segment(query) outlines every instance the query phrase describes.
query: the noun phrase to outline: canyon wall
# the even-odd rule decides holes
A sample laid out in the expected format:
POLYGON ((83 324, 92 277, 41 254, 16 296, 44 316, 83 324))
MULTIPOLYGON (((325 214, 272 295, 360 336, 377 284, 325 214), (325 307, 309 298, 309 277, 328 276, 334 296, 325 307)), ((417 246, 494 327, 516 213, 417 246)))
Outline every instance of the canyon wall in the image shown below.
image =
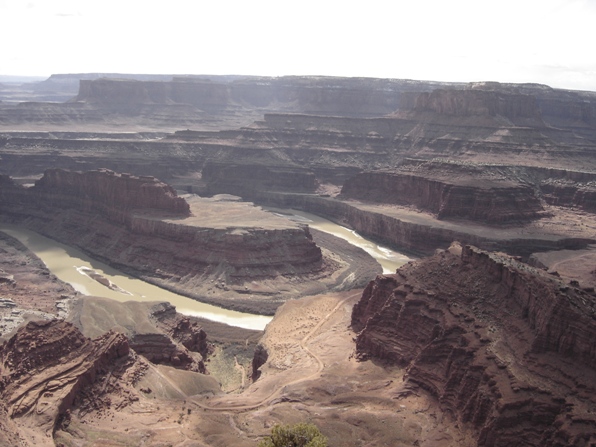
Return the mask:
POLYGON ((182 198, 178 197, 174 189, 170 186, 151 176, 136 177, 129 174, 119 174, 106 169, 85 172, 69 171, 61 169, 50 169, 45 171, 43 177, 37 181, 31 192, 39 197, 40 201, 44 201, 44 206, 60 208, 76 208, 86 212, 98 213, 115 222, 128 223, 133 210, 150 209, 154 211, 163 212, 167 215, 186 217, 190 215, 190 209, 188 203, 182 198))
POLYGON ((364 358, 375 358, 406 368, 406 380, 430 393, 438 400, 442 408, 476 431, 478 446, 506 446, 522 442, 529 446, 583 446, 595 441, 596 419, 590 409, 594 406, 596 355, 593 342, 596 336, 596 297, 506 256, 490 253, 471 247, 452 246, 449 251, 403 266, 394 276, 380 276, 368 286, 353 311, 352 324, 359 333, 356 341, 358 354, 364 358))
POLYGON ((514 182, 479 180, 471 179, 466 181, 448 180, 437 178, 429 178, 409 173, 373 172, 365 172, 348 179, 343 185, 341 193, 344 197, 372 202, 405 205, 413 205, 421 210, 430 211, 439 219, 453 218, 492 223, 529 220, 540 217, 544 210, 533 189, 526 185, 515 184, 514 182))
POLYGON ((589 186, 567 182, 562 182, 550 181, 542 183, 540 187, 546 202, 552 205, 566 207, 573 207, 591 213, 596 213, 596 188, 593 184, 589 186))
POLYGON ((440 114, 459 116, 494 116, 499 115, 514 120, 518 118, 534 118, 538 123, 541 119, 535 96, 527 94, 471 89, 436 89, 431 92, 411 93, 405 93, 402 97, 401 108, 418 112, 432 112, 440 114))
POLYGON ((480 115, 491 116, 499 115, 510 119, 541 123, 543 118, 554 125, 580 125, 594 127, 596 123, 596 95, 590 92, 579 92, 556 89, 536 84, 504 84, 495 82, 461 83, 444 83, 423 81, 385 79, 300 76, 272 77, 175 76, 170 79, 143 80, 137 79, 118 79, 112 78, 81 79, 76 101, 109 105, 113 106, 150 103, 161 104, 184 103, 212 112, 226 108, 264 108, 271 111, 279 110, 317 114, 351 116, 381 116, 399 109, 462 116, 480 115))
POLYGON ((304 76, 268 77, 243 77, 227 78, 214 76, 210 77, 175 76, 171 81, 161 82, 124 79, 82 79, 76 101, 81 102, 106 104, 111 106, 150 103, 166 104, 171 103, 186 103, 207 111, 213 112, 227 108, 251 108, 286 109, 314 113, 354 115, 382 115, 391 112, 397 108, 401 92, 414 89, 423 91, 442 85, 441 83, 403 80, 304 76))

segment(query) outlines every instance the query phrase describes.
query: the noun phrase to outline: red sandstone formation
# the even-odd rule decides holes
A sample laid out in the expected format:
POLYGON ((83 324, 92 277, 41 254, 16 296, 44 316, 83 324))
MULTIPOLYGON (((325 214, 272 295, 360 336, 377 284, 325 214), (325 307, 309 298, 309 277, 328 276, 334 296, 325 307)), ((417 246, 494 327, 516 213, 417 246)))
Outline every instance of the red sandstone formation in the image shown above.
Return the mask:
POLYGON ((195 372, 207 373, 203 360, 197 359, 183 346, 178 345, 166 334, 155 333, 147 333, 133 334, 130 339, 130 347, 137 353, 144 356, 148 360, 155 364, 163 364, 170 365, 177 368, 195 372))
POLYGON ((457 218, 490 223, 496 223, 534 219, 544 215, 544 210, 533 189, 529 186, 506 181, 494 181, 470 178, 453 180, 432 178, 407 172, 364 172, 347 180, 342 189, 342 196, 366 201, 405 205, 413 205, 422 210, 431 212, 439 219, 457 218))
POLYGON ((130 352, 127 338, 121 334, 110 332, 94 340, 87 339, 71 324, 54 320, 31 322, 21 329, 0 348, 0 393, 7 417, 6 424, 17 428, 20 440, 27 440, 33 445, 53 445, 51 437, 61 417, 65 416, 76 401, 80 407, 110 405, 102 400, 105 396, 101 394, 92 394, 94 383, 102 382, 103 394, 111 393, 110 404, 121 406, 138 399, 132 391, 123 386, 127 380, 132 380, 139 375, 142 368, 136 361, 134 354, 130 352))
POLYGON ((444 411, 451 412, 460 422, 476 429, 478 446, 503 446, 523 444, 529 446, 586 446, 596 442, 596 417, 593 411, 596 400, 596 352, 594 348, 596 337, 596 297, 504 255, 487 252, 468 246, 463 249, 452 246, 450 250, 405 266, 392 276, 380 276, 367 287, 360 302, 353 308, 352 325, 358 331, 357 350, 362 357, 372 357, 405 367, 407 380, 427 391, 439 401, 444 411))
POLYGON ((144 176, 138 177, 127 174, 118 174, 112 171, 104 169, 82 173, 60 169, 50 169, 45 172, 43 177, 37 181, 33 190, 39 194, 48 206, 59 208, 77 208, 86 212, 98 213, 116 222, 125 223, 130 222, 130 213, 134 210, 149 209, 183 217, 190 215, 189 204, 182 198, 178 197, 174 189, 170 186, 152 177, 144 176))

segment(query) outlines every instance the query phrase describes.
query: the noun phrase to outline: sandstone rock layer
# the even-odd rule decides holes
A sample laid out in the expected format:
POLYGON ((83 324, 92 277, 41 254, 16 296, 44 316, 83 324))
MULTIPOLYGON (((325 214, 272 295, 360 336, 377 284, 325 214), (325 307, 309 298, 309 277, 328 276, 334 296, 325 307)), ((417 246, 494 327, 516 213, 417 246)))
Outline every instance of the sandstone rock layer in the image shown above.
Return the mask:
MULTIPOLYGON (((19 429, 19 436, 35 445, 53 445, 51 438, 61 418, 65 417, 77 399, 79 405, 97 405, 97 400, 91 399, 91 389, 97 381, 104 381, 102 388, 114 392, 114 384, 110 384, 109 377, 121 378, 124 374, 135 375, 135 358, 129 349, 128 341, 123 334, 109 332, 94 340, 87 339, 70 323, 53 320, 49 321, 33 321, 24 326, 7 342, 0 348, 0 392, 7 416, 19 429)), ((118 401, 113 402, 123 406, 136 399, 130 391, 120 387, 118 401)), ((102 396, 95 396, 100 401, 102 396)))
POLYGON ((358 330, 357 349, 362 357, 379 359, 407 368, 406 380, 416 384, 438 399, 443 409, 476 430, 478 446, 526 445, 531 446, 584 446, 595 442, 596 418, 593 412, 596 387, 595 373, 596 363, 596 297, 506 256, 483 251, 469 246, 463 248, 452 246, 451 250, 403 267, 393 276, 380 276, 369 285, 353 311, 352 324, 358 330))
POLYGON ((413 205, 422 210, 432 212, 439 219, 457 218, 490 223, 496 223, 512 221, 521 221, 538 218, 544 210, 533 189, 526 185, 515 184, 514 182, 481 180, 453 181, 426 177, 409 173, 367 172, 348 179, 342 189, 342 195, 348 198, 378 202, 405 205, 413 205))

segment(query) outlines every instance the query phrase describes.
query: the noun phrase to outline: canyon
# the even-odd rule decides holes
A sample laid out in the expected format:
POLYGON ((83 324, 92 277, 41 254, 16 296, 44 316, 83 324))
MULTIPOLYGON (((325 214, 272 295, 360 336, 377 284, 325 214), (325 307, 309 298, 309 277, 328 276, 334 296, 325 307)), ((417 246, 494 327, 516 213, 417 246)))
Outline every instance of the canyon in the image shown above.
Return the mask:
MULTIPOLYGON (((594 381, 596 218, 596 93, 554 89, 540 84, 450 83, 403 80, 323 77, 161 76, 56 75, 20 94, 12 90, 0 105, 0 215, 3 222, 15 223, 77 247, 133 275, 195 299, 253 313, 276 314, 264 333, 240 330, 182 316, 168 303, 114 303, 106 299, 81 297, 50 275, 10 237, 0 242, 5 254, 20 262, 1 264, 3 359, 11 357, 15 343, 52 334, 54 325, 81 342, 79 385, 47 397, 52 407, 40 432, 10 404, 0 410, 7 445, 45 439, 49 445, 94 445, 94 435, 120 446, 128 436, 135 445, 255 445, 274 424, 313 420, 334 445, 502 446, 506 445, 581 446, 594 444, 594 381), (372 258, 339 239, 263 210, 261 206, 297 209, 325 217, 383 245, 421 258, 383 276, 372 258), (111 336, 128 347, 114 363, 136 373, 108 372, 97 354, 111 336), (52 322, 58 316, 74 324, 52 322)), ((0 375, 11 381, 12 368, 5 360, 0 375)), ((3 387, 6 402, 14 402, 12 387, 3 387)))
MULTIPOLYGON (((337 256, 325 255, 315 242, 308 228, 265 212, 249 203, 228 199, 203 199, 197 196, 182 198, 168 185, 148 176, 137 177, 106 170, 90 171, 82 173, 55 169, 49 170, 30 188, 20 186, 4 177, 0 203, 3 218, 79 248, 149 282, 212 304, 218 304, 231 309, 270 315, 284 301, 304 294, 353 287, 363 283, 378 268, 369 258, 370 268, 362 262, 349 263, 337 256)), ((320 235, 319 241, 328 240, 333 237, 320 235)))

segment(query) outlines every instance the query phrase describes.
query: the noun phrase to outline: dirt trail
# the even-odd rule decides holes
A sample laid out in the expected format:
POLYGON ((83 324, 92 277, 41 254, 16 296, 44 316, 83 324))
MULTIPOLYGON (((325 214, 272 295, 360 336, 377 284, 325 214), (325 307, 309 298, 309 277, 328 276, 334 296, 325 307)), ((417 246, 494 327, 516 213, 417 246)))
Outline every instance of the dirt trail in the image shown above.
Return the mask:
POLYGON ((311 357, 314 359, 317 365, 316 369, 310 374, 294 380, 281 380, 276 386, 275 390, 271 392, 265 397, 259 400, 257 403, 240 405, 228 405, 222 406, 215 404, 208 405, 193 399, 191 396, 190 400, 198 407, 206 410, 215 411, 242 411, 253 410, 266 405, 271 404, 273 400, 279 398, 287 387, 311 380, 320 375, 324 368, 325 364, 318 355, 311 351, 307 345, 308 342, 331 317, 336 311, 348 301, 353 299, 361 295, 361 291, 353 293, 342 299, 300 340, 299 347, 311 357))

